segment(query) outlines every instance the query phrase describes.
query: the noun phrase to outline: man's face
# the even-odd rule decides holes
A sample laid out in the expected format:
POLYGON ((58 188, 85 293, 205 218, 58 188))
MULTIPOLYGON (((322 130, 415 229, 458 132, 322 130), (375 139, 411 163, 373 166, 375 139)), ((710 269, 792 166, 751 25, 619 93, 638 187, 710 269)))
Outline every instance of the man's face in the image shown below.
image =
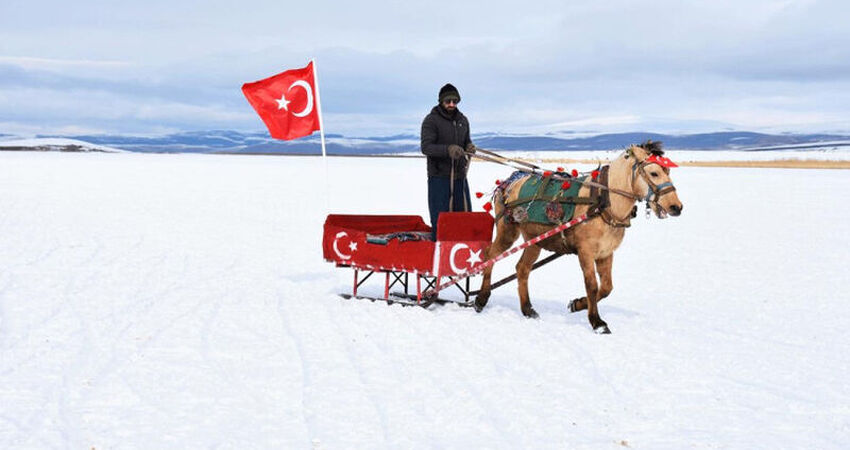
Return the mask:
POLYGON ((457 107, 457 103, 460 101, 458 98, 454 97, 447 97, 447 98, 443 100, 443 107, 449 112, 455 111, 457 107))

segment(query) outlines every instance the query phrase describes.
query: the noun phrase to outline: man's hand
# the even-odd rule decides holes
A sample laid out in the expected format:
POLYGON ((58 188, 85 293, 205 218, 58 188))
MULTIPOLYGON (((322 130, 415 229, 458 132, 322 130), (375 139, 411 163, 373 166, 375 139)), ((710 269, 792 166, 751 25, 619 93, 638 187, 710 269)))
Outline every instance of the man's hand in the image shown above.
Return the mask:
POLYGON ((477 148, 474 144, 470 142, 466 147, 466 152, 470 154, 475 154, 477 149, 477 148))
POLYGON ((452 144, 448 146, 448 153, 451 158, 452 159, 456 160, 462 158, 464 154, 464 149, 458 145, 452 144))

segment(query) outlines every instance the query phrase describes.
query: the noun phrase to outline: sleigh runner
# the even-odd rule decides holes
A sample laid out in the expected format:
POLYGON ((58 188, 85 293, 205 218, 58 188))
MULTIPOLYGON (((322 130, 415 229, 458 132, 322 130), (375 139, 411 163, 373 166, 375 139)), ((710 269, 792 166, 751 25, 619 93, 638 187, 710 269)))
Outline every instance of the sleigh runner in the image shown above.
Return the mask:
POLYGON ((353 269, 354 277, 351 293, 342 296, 422 306, 450 302, 471 307, 468 273, 476 272, 483 262, 486 248, 491 244, 494 223, 492 215, 482 212, 443 213, 439 216, 437 239, 431 241, 431 229, 420 216, 406 215, 352 215, 330 214, 325 221, 322 247, 324 259, 336 265, 353 269), (384 291, 382 297, 358 295, 359 287, 375 273, 383 274, 384 291), (444 279, 465 281, 464 285, 455 282, 464 297, 462 301, 439 298, 435 294, 444 279), (401 285, 403 292, 389 292, 395 285, 401 285))

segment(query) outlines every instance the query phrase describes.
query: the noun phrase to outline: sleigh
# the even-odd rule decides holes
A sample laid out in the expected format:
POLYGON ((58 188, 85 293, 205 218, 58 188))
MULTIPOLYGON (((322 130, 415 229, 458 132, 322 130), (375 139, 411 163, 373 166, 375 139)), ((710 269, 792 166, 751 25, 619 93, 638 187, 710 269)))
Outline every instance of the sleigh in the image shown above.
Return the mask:
POLYGON ((491 244, 494 220, 490 214, 481 212, 440 213, 436 241, 431 239, 431 229, 420 216, 404 215, 329 215, 325 221, 322 246, 324 259, 340 267, 353 269, 354 275, 351 293, 339 294, 346 298, 362 298, 411 305, 428 306, 434 303, 456 303, 462 306, 470 306, 470 274, 477 273, 485 258, 485 250, 491 244), (383 296, 359 295, 359 289, 374 273, 383 274, 383 296), (436 297, 443 278, 460 290, 463 300, 436 297), (389 292, 396 285, 402 288, 402 292, 389 292))

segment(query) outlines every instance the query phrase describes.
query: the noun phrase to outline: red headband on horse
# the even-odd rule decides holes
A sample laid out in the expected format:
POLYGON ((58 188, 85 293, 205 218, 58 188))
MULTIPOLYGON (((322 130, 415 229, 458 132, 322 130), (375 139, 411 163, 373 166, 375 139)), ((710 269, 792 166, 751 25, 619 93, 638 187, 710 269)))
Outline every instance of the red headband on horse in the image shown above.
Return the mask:
POLYGON ((668 158, 666 157, 653 154, 649 157, 646 161, 650 163, 655 163, 663 167, 668 168, 678 167, 678 165, 668 158))

